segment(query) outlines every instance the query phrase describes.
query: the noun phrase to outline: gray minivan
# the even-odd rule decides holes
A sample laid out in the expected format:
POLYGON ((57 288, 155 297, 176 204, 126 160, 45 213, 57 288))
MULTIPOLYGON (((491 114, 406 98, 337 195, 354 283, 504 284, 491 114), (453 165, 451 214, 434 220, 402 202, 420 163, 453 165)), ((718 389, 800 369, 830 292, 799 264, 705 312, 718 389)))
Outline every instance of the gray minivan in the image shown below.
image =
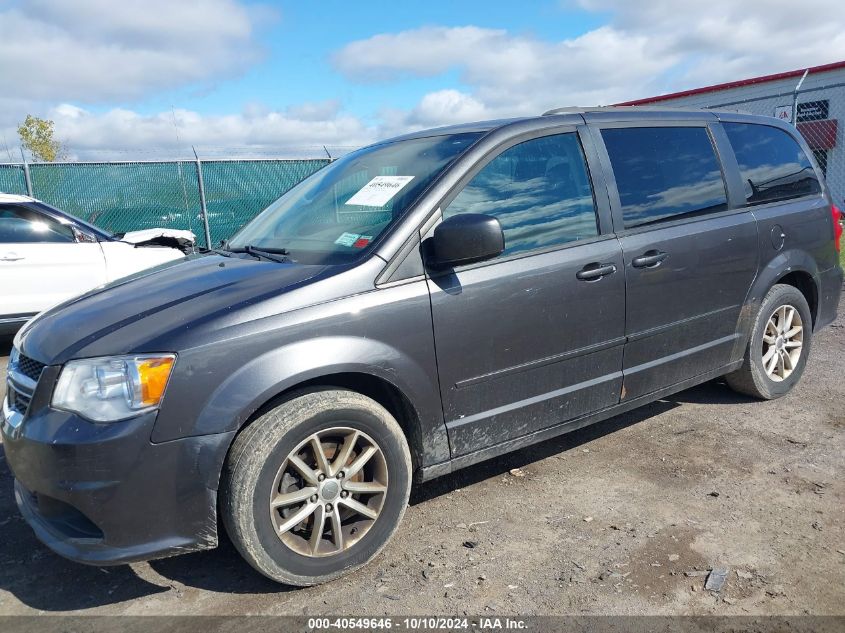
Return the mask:
POLYGON ((838 212, 797 130, 776 120, 726 112, 604 108, 555 110, 540 117, 469 124, 420 132, 365 147, 327 166, 288 192, 218 249, 121 280, 39 315, 17 334, 11 356, 2 419, 3 442, 20 510, 44 544, 65 557, 97 565, 152 559, 216 546, 219 520, 244 558, 266 577, 298 586, 324 582, 363 565, 385 546, 404 514, 412 481, 424 481, 600 420, 721 375, 737 391, 759 398, 779 398, 795 385, 805 368, 814 332, 835 319, 841 285, 838 212))

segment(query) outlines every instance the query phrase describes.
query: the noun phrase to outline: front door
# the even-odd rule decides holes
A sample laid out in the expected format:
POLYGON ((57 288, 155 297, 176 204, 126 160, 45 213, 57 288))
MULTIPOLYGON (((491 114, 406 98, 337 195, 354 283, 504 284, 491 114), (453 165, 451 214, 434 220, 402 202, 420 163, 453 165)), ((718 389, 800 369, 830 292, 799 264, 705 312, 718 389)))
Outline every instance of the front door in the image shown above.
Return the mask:
POLYGON ((717 369, 727 364, 741 335, 737 330, 740 313, 758 266, 757 226, 754 216, 743 208, 730 209, 720 163, 707 124, 694 122, 664 126, 604 126, 600 131, 616 184, 610 187, 615 223, 624 254, 627 297, 626 336, 623 398, 633 398, 717 369))
POLYGON ((476 169, 477 173, 443 205, 443 217, 464 213, 483 213, 498 217, 505 233, 505 251, 499 258, 442 273, 428 272, 442 400, 453 456, 462 455, 534 432, 618 403, 624 336, 624 282, 622 252, 613 234, 601 233, 590 179, 578 133, 573 129, 512 145, 476 169))
POLYGON ((72 228, 25 205, 0 205, 0 284, 3 288, 0 315, 31 315, 105 282, 105 266, 102 250, 97 242, 77 242, 72 228))

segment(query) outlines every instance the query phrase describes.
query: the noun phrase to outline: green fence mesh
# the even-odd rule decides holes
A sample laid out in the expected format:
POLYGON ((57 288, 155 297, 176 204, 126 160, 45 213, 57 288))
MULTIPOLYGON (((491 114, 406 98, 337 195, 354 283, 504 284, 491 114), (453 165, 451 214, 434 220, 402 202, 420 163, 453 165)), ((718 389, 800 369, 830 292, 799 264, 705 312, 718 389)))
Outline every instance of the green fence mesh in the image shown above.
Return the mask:
POLYGON ((303 160, 291 161, 269 160, 247 161, 206 161, 202 163, 203 180, 211 234, 213 245, 230 236, 247 221, 285 192, 302 180, 327 164, 328 160, 303 160))
POLYGON ((190 162, 144 163, 87 163, 39 164, 30 166, 33 194, 37 198, 110 231, 119 232, 157 227, 188 229, 202 236, 202 226, 195 164, 190 162))
MULTIPOLYGON (((195 161, 76 163, 33 164, 29 166, 33 197, 113 232, 121 232, 157 227, 191 229, 198 237, 198 243, 204 244, 197 166, 195 161)), ((329 160, 215 160, 201 162, 212 245, 228 237, 273 201, 303 179, 327 164, 329 160)), ((0 165, 0 191, 25 194, 27 186, 22 165, 0 165)))
POLYGON ((22 165, 0 165, 0 192, 16 194, 27 194, 24 169, 22 165))

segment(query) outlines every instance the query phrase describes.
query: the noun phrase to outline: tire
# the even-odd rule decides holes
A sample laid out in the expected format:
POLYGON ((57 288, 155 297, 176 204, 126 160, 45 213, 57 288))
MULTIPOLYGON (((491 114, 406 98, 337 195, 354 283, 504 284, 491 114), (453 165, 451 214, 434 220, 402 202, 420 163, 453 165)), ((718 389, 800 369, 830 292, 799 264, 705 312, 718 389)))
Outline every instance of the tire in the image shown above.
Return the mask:
POLYGON ((256 419, 236 437, 225 463, 220 492, 221 517, 226 530, 238 551, 258 571, 274 581, 297 586, 308 586, 327 582, 359 568, 379 554, 396 531, 406 509, 411 487, 411 455, 401 427, 385 408, 366 396, 349 390, 328 389, 297 394, 256 419), (320 462, 318 445, 327 459, 320 462), (366 462, 358 471, 359 459, 366 462), (370 492, 383 486, 384 492, 370 492))
MULTIPOLYGON (((743 359, 743 366, 726 376, 727 383, 735 391, 754 397, 768 400, 778 398, 788 393, 801 378, 812 346, 812 315, 806 299, 798 289, 790 285, 778 284, 770 289, 760 305, 743 359), (800 320, 800 332, 786 338, 778 328, 772 329, 770 321, 777 324, 787 322, 790 308, 795 311, 792 315, 792 322, 797 324, 796 315, 800 320), (766 364, 770 366, 775 355, 784 359, 783 366, 778 359, 773 373, 769 373, 764 365, 764 354, 768 354, 774 346, 774 355, 770 356, 766 364), (786 309, 787 319, 777 312, 786 309), (799 341, 801 346, 794 347, 799 341), (798 356, 793 353, 797 348, 798 356), (775 344, 769 343, 774 338, 775 344), (788 364, 793 364, 790 371, 788 364)), ((792 325, 786 334, 793 331, 796 326, 792 325)))

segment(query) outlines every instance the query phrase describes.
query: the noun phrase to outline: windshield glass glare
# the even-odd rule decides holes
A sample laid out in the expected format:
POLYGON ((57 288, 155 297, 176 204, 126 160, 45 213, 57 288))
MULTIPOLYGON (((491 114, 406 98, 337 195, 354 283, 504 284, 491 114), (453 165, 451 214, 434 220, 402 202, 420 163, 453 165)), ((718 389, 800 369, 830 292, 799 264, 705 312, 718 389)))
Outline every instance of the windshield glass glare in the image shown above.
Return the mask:
POLYGON ((295 261, 308 264, 338 264, 354 260, 402 216, 419 195, 444 169, 479 137, 481 133, 462 133, 391 142, 363 148, 332 163, 296 186, 272 204, 228 241, 227 248, 235 250, 251 246, 258 249, 284 249, 295 261))

